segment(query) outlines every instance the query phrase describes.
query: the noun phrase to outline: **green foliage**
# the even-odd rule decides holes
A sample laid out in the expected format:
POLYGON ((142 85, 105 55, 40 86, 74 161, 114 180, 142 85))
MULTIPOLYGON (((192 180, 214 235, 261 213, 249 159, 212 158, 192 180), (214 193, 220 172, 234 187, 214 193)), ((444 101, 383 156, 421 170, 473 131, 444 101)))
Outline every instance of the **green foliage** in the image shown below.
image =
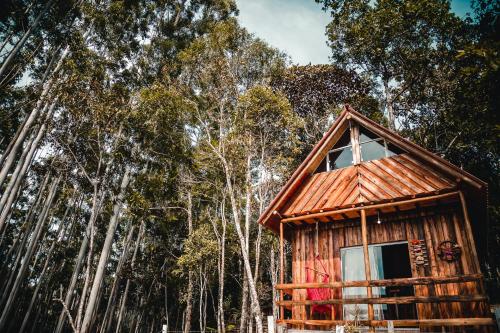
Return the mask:
POLYGON ((188 237, 184 243, 183 249, 183 253, 179 258, 177 262, 180 271, 184 276, 189 269, 195 269, 203 265, 209 267, 214 267, 217 265, 216 261, 217 257, 218 245, 213 232, 212 227, 209 223, 203 221, 199 221, 199 227, 195 229, 193 233, 188 237))
POLYGON ((297 148, 300 143, 298 141, 297 130, 303 126, 302 120, 297 114, 293 112, 290 103, 286 97, 282 94, 273 92, 271 88, 259 85, 253 87, 240 96, 237 105, 237 116, 240 120, 236 130, 241 137, 257 141, 255 144, 260 145, 262 149, 266 149, 269 154, 277 157, 281 153, 288 154, 289 157, 295 156, 298 152, 297 148))

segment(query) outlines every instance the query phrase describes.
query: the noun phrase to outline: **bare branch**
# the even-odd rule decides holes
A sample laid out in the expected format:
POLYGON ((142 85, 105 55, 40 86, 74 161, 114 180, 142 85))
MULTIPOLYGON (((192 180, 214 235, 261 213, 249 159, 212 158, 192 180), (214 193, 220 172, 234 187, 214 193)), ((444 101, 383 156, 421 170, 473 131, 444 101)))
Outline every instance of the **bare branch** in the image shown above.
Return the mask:
POLYGON ((66 304, 61 298, 55 298, 52 300, 60 302, 62 304, 64 311, 66 314, 68 318, 70 324, 74 332, 78 332, 78 331, 75 325, 74 321, 66 304))

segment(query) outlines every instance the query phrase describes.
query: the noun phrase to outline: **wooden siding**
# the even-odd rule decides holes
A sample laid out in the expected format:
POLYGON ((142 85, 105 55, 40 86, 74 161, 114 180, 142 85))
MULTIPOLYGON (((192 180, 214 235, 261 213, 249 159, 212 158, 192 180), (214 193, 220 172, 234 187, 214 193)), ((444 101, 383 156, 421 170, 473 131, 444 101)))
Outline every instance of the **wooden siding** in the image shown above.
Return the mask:
MULTIPOLYGON (((417 266, 411 261, 412 277, 435 276, 444 277, 479 273, 475 267, 471 242, 469 235, 465 231, 464 220, 459 206, 453 205, 446 208, 417 212, 393 214, 389 216, 383 216, 383 224, 376 224, 373 218, 368 220, 368 244, 385 243, 415 239, 424 239, 427 247, 430 266, 417 266), (452 262, 443 261, 436 255, 436 249, 440 242, 449 239, 455 240, 462 248, 462 254, 460 260, 452 262)), ((342 223, 320 223, 318 227, 318 249, 319 257, 330 275, 330 282, 342 281, 340 249, 346 247, 362 245, 360 222, 356 220, 342 223)), ((292 233, 292 251, 291 255, 292 269, 291 283, 306 283, 306 267, 315 267, 315 226, 296 228, 292 233)), ((437 304, 417 304, 418 318, 423 319, 474 317, 488 316, 486 303, 453 303, 437 304)), ((446 295, 470 295, 480 293, 482 288, 473 282, 464 282, 445 285, 427 286, 415 286, 415 296, 446 295)), ((305 306, 293 306, 291 319, 297 319, 301 320, 310 319, 305 306)), ((306 290, 293 290, 292 295, 294 300, 306 300, 306 290)), ((335 305, 335 315, 333 319, 342 320, 342 309, 341 305, 335 305)), ((342 298, 340 289, 335 289, 334 298, 342 298)), ((455 328, 450 331, 462 332, 462 328, 455 328)))
POLYGON ((281 212, 282 216, 295 216, 329 210, 340 209, 354 205, 404 199, 404 198, 434 194, 438 192, 449 191, 456 188, 456 184, 448 178, 422 163, 418 162, 407 154, 402 154, 378 160, 369 161, 353 166, 335 170, 330 172, 324 172, 311 175, 295 193, 281 212))

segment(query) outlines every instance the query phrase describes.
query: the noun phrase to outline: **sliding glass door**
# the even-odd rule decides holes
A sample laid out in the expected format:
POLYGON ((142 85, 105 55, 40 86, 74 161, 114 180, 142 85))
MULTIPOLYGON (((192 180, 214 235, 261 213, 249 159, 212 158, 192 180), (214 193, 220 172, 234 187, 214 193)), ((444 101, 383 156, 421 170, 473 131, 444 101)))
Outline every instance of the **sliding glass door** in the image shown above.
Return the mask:
MULTIPOLYGON (((370 263, 371 279, 374 280, 411 277, 411 270, 407 242, 396 242, 398 243, 375 244, 368 247, 370 263)), ((356 247, 341 248, 342 277, 343 281, 357 281, 366 279, 364 265, 363 249, 360 245, 356 247)), ((416 318, 416 310, 414 305, 396 305, 374 304, 374 319, 377 320, 411 319, 416 318)), ((406 296, 413 295, 413 287, 373 287, 372 290, 373 297, 383 297, 406 296)), ((344 320, 352 320, 356 319, 363 320, 368 320, 368 306, 365 304, 348 304, 343 307, 344 320)), ((350 288, 343 288, 343 298, 352 298, 367 297, 367 292, 366 287, 354 287, 350 288)))

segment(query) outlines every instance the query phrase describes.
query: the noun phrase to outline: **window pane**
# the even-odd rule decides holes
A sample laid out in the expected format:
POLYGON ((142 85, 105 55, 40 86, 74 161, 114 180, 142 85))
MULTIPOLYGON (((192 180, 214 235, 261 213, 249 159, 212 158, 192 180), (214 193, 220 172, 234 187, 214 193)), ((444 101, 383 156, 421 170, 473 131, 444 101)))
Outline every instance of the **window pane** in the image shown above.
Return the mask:
POLYGON ((342 136, 332 149, 341 148, 347 146, 351 144, 350 135, 350 131, 348 130, 346 130, 342 136))
POLYGON ((381 141, 373 141, 361 144, 360 147, 361 151, 361 155, 362 161, 367 161, 380 159, 385 157, 385 149, 383 140, 379 140, 381 141))
MULTIPOLYGON (((351 248, 347 248, 341 249, 341 254, 342 276, 343 281, 354 281, 365 280, 366 276, 365 275, 363 251, 362 247, 355 247, 351 248)), ((343 306, 344 320, 354 320, 356 316, 361 320, 365 320, 368 319, 368 306, 365 304, 354 305, 356 304, 347 304, 343 306)), ((351 287, 347 288, 343 288, 342 294, 343 298, 347 298, 366 297, 367 295, 366 287, 351 287)))
POLYGON ((365 141, 370 141, 375 139, 379 139, 381 137, 379 137, 375 134, 369 131, 364 128, 360 127, 360 143, 367 142, 365 141))
POLYGON ((332 152, 329 153, 329 170, 332 170, 345 167, 352 165, 352 151, 351 147, 349 147, 344 149, 332 152))

